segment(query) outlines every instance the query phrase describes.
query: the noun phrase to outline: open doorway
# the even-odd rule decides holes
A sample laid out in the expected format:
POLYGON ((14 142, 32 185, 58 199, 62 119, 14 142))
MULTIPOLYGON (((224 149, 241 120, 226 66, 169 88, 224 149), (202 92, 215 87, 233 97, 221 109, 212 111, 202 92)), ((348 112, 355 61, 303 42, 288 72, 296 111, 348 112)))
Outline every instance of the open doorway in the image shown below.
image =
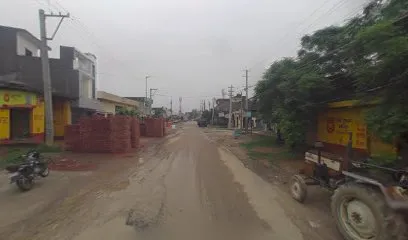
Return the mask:
POLYGON ((30 115, 31 109, 21 108, 14 108, 10 109, 10 134, 11 140, 19 140, 26 139, 30 137, 30 115))

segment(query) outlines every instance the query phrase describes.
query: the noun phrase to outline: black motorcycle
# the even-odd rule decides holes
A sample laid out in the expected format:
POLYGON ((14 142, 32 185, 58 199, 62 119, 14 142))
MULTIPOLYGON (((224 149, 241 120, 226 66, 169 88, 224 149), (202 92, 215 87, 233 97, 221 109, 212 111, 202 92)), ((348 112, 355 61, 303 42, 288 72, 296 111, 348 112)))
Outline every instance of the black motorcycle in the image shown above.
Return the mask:
POLYGON ((31 151, 21 157, 24 159, 23 163, 16 165, 10 165, 5 168, 10 174, 9 176, 10 180, 10 184, 16 183, 21 191, 28 191, 33 187, 34 181, 38 176, 43 177, 47 177, 49 174, 49 169, 47 163, 41 159, 39 152, 35 151, 31 151))

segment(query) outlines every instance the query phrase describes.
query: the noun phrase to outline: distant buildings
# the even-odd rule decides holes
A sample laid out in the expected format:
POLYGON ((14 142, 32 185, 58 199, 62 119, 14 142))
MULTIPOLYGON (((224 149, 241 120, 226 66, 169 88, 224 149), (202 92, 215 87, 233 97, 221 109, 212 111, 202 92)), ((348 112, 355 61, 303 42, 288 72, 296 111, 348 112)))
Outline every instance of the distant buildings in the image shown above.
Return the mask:
POLYGON ((130 111, 133 110, 139 112, 142 108, 143 110, 143 102, 122 97, 102 91, 98 91, 97 93, 97 97, 100 102, 101 102, 103 110, 103 112, 114 115, 118 113, 122 110, 125 109, 130 111))

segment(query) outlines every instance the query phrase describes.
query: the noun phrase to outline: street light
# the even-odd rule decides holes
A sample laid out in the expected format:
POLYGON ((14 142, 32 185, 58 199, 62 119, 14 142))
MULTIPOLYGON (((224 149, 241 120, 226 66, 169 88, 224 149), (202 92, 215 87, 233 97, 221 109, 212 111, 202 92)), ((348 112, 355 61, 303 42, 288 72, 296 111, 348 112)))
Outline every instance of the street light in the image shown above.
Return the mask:
POLYGON ((147 86, 148 82, 148 78, 150 78, 150 76, 149 75, 145 76, 145 102, 144 100, 145 106, 147 106, 146 103, 148 96, 148 84, 147 86))

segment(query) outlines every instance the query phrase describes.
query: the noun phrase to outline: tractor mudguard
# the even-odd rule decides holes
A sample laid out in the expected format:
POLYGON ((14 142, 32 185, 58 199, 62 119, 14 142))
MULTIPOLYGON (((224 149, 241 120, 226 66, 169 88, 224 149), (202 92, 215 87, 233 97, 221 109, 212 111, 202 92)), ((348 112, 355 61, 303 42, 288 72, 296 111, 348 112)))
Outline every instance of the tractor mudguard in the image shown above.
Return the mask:
POLYGON ((400 186, 384 186, 383 184, 376 180, 347 171, 343 171, 342 174, 349 178, 353 178, 355 182, 367 185, 370 185, 379 189, 384 196, 385 199, 387 204, 391 209, 398 210, 408 210, 408 201, 403 195, 400 190, 400 186))

